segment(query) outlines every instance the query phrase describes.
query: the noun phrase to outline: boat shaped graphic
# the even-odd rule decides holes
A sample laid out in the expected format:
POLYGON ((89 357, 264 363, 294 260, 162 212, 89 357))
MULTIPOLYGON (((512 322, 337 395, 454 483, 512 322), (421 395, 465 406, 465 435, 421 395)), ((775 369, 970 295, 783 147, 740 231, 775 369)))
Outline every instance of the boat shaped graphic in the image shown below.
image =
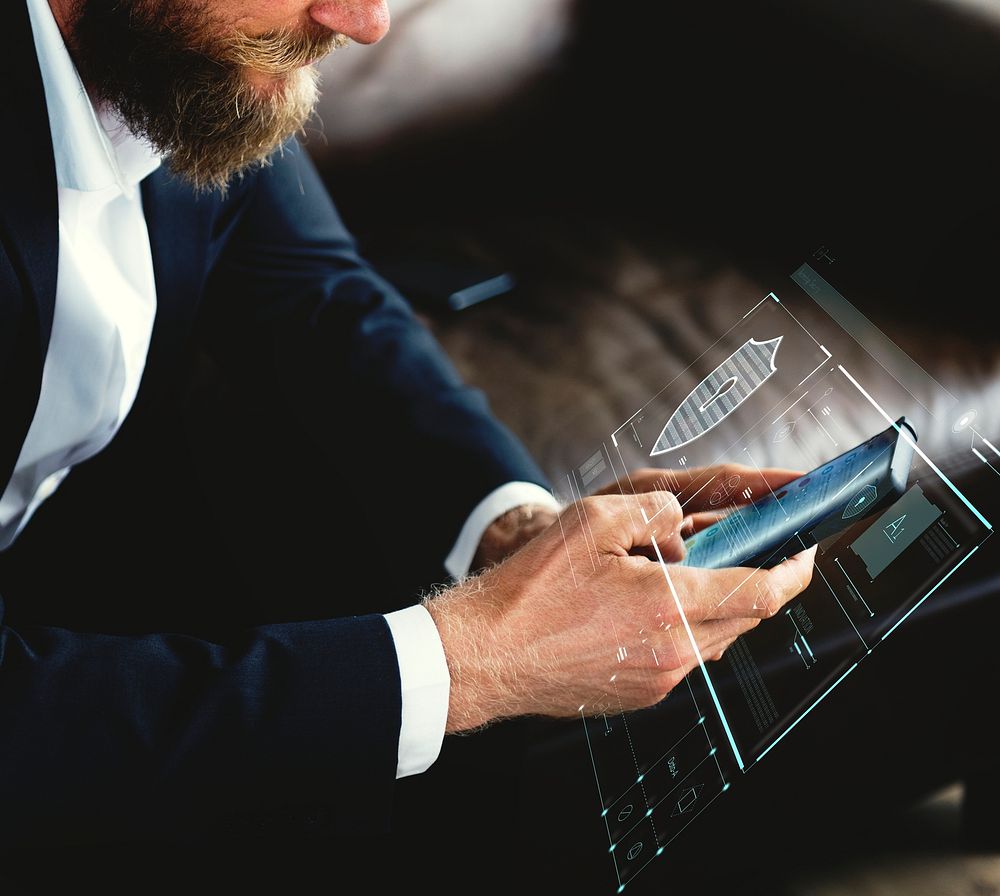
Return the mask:
POLYGON ((655 456, 673 451, 688 445, 718 425, 740 406, 777 371, 775 359, 783 337, 779 337, 761 342, 751 339, 734 352, 695 387, 673 413, 662 430, 650 454, 655 456))

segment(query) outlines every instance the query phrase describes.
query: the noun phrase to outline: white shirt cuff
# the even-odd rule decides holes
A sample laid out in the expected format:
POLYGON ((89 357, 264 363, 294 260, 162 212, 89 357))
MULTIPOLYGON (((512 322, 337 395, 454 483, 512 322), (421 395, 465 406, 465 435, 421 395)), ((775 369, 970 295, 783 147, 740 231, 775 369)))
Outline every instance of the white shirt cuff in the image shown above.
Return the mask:
POLYGON ((466 521, 451 551, 445 559, 445 569, 453 577, 458 579, 468 574, 474 556, 485 531, 496 519, 516 507, 529 504, 550 508, 558 512, 562 507, 549 491, 534 483, 515 481, 499 487, 484 498, 474 509, 466 521))
POLYGON ((450 693, 450 677, 442 643, 436 626, 429 612, 420 604, 384 615, 395 645, 400 676, 402 701, 396 777, 400 778, 425 772, 438 757, 445 733, 450 693))

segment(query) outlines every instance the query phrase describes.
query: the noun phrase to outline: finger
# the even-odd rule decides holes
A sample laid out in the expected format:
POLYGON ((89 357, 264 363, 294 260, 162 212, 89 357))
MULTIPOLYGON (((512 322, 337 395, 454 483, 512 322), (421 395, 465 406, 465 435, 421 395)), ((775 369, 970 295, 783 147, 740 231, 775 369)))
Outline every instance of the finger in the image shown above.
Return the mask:
POLYGON ((716 510, 721 503, 739 506, 761 498, 777 491, 800 476, 800 472, 778 468, 758 468, 735 464, 728 464, 717 467, 697 469, 678 474, 679 479, 687 474, 695 477, 689 486, 682 485, 678 494, 683 508, 687 514, 716 510))
POLYGON ((679 470, 651 467, 637 469, 629 472, 627 476, 600 490, 594 494, 638 494, 646 492, 667 490, 676 494, 694 491, 691 487, 695 482, 708 481, 714 468, 696 468, 692 470, 679 470))
MULTIPOLYGON (((680 529, 665 539, 656 534, 657 545, 665 563, 680 563, 686 555, 686 548, 681 530, 680 529)), ((655 548, 651 546, 634 548, 631 554, 643 556, 652 561, 659 561, 655 548)))
POLYGON ((641 468, 635 470, 594 492, 594 496, 609 495, 632 495, 654 491, 674 491, 673 471, 660 468, 641 468))
MULTIPOLYGON (((668 544, 679 532, 683 516, 676 498, 671 492, 649 492, 636 495, 606 495, 585 498, 575 506, 585 519, 599 552, 626 555, 639 549, 651 547, 654 542, 668 544)), ((563 513, 572 511, 573 506, 563 513)))
POLYGON ((699 656, 706 659, 715 654, 721 645, 730 643, 738 637, 756 627, 761 621, 756 618, 737 618, 735 619, 712 620, 691 626, 690 633, 682 626, 675 626, 664 632, 650 632, 642 643, 655 649, 661 665, 669 669, 676 669, 684 666, 699 656))
POLYGON ((766 618, 774 615, 786 604, 805 589, 811 580, 816 549, 815 546, 784 561, 771 569, 754 569, 741 567, 715 570, 675 567, 667 572, 675 578, 674 584, 689 622, 702 622, 709 619, 745 617, 766 618))
POLYGON ((732 511, 729 509, 718 511, 709 511, 694 513, 687 515, 682 523, 680 531, 681 536, 686 538, 703 530, 725 518, 732 511))
POLYGON ((632 471, 625 477, 600 490, 597 494, 637 494, 650 491, 668 490, 676 494, 683 508, 689 513, 714 509, 722 502, 739 505, 779 489, 803 474, 796 471, 778 468, 758 468, 740 464, 720 465, 673 470, 660 468, 642 468, 632 471))
POLYGON ((738 638, 733 638, 711 648, 711 655, 706 657, 706 660, 713 661, 718 661, 722 659, 726 651, 738 638))

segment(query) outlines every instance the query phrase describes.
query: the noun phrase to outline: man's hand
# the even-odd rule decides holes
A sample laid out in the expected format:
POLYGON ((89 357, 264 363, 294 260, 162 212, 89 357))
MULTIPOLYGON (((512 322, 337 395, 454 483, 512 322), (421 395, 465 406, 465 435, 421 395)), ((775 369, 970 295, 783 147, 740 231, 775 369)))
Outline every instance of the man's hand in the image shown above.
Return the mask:
POLYGON ((650 492, 662 489, 665 481, 669 483, 681 504, 685 516, 678 534, 684 539, 718 521, 734 508, 778 490, 803 474, 799 472, 777 468, 760 469, 740 464, 726 464, 717 466, 668 471, 661 468, 644 468, 634 471, 628 476, 600 489, 596 495, 615 495, 650 492), (744 493, 748 488, 751 496, 748 500, 744 493))
MULTIPOLYGON (((674 536, 661 542, 660 547, 665 560, 675 563, 684 557, 683 539, 717 521, 734 507, 747 502, 742 493, 749 488, 755 498, 778 489, 802 474, 794 471, 772 468, 761 470, 738 464, 727 464, 710 467, 668 471, 661 468, 642 468, 594 493, 598 496, 645 493, 662 489, 666 478, 677 494, 685 513, 682 525, 674 536), (724 493, 725 498, 711 502, 724 493), (738 480, 738 485, 725 486, 738 480)), ((471 571, 477 572, 502 561, 540 534, 557 519, 557 515, 551 508, 524 504, 504 514, 487 527, 474 556, 471 571)))
POLYGON ((470 730, 496 719, 521 715, 569 716, 649 706, 663 699, 700 660, 718 657, 735 639, 778 611, 810 583, 815 548, 768 570, 739 569, 711 570, 665 566, 643 554, 678 538, 684 515, 676 496, 666 492, 590 497, 566 509, 551 526, 503 563, 425 603, 441 635, 452 681, 447 732, 470 730))
POLYGON ((472 571, 478 571, 501 562, 546 529, 556 521, 557 515, 551 508, 530 504, 516 507, 493 521, 483 534, 472 562, 472 571))

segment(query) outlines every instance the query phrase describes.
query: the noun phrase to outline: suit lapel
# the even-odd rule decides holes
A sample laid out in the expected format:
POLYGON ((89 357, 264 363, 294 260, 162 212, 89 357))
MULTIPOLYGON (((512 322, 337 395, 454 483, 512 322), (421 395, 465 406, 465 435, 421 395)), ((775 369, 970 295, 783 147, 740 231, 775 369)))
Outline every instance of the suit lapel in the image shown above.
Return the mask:
POLYGON ((55 303, 58 250, 58 205, 55 166, 43 86, 24 0, 16 0, 0 12, 0 33, 10 36, 7 49, 0 57, 0 81, 6 95, 5 116, 15 129, 0 144, 0 160, 5 180, 3 196, 0 202, 0 223, 3 241, 36 310, 40 355, 44 359, 50 337, 55 303))
POLYGON ((215 196, 196 197, 188 186, 173 176, 165 164, 142 182, 143 208, 150 240, 157 293, 157 312, 144 374, 137 403, 148 404, 151 399, 161 395, 171 382, 176 382, 177 363, 183 356, 186 338, 193 325, 204 286, 212 220, 218 200, 215 196))

